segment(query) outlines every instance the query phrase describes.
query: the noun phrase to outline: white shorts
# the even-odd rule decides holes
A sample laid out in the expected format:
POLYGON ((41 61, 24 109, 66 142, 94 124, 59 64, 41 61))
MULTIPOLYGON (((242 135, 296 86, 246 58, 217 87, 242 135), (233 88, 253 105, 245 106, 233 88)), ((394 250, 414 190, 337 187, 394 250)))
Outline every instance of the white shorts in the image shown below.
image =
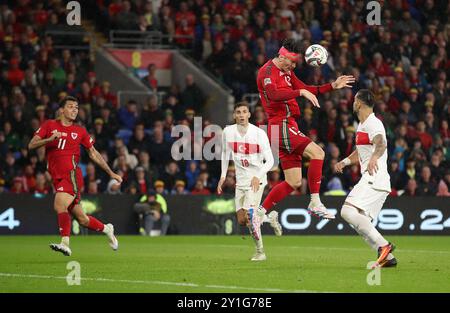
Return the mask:
POLYGON ((382 190, 373 189, 370 183, 366 179, 361 179, 354 187, 348 195, 345 201, 350 204, 363 211, 364 211, 365 215, 370 217, 372 220, 376 218, 381 210, 384 203, 386 199, 389 194, 389 192, 382 190))
POLYGON ((236 211, 243 209, 247 210, 251 207, 256 208, 260 205, 261 199, 266 185, 260 185, 260 187, 256 193, 251 189, 241 189, 237 187, 235 193, 235 203, 236 211))

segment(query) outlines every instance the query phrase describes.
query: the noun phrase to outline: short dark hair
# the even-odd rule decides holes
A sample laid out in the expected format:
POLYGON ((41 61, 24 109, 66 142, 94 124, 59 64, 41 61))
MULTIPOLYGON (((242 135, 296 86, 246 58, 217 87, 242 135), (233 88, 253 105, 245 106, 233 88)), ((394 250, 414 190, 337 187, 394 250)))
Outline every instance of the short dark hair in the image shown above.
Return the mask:
POLYGON ((75 97, 71 96, 67 96, 65 97, 60 101, 59 106, 61 108, 62 108, 66 105, 67 101, 73 101, 79 103, 78 99, 75 97))
POLYGON ((300 43, 300 42, 294 39, 290 38, 287 38, 283 40, 282 45, 285 48, 290 52, 297 53, 297 54, 300 53, 300 48, 301 50, 300 43))
POLYGON ((246 107, 250 112, 250 107, 249 103, 245 101, 241 101, 241 102, 236 103, 234 107, 234 110, 232 111, 236 111, 237 108, 242 107, 246 107))
POLYGON ((356 95, 357 99, 358 99, 363 102, 366 106, 373 108, 375 103, 375 98, 373 94, 370 90, 366 89, 362 89, 358 91, 356 95))

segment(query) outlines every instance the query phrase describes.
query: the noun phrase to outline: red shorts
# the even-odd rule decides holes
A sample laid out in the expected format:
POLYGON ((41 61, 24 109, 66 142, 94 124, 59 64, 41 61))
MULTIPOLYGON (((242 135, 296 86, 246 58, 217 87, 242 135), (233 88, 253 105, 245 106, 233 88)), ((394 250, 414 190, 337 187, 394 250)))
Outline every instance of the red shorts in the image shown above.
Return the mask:
POLYGON ((268 135, 270 141, 278 139, 279 152, 279 156, 282 168, 284 170, 297 167, 301 167, 302 156, 304 151, 312 140, 298 130, 298 126, 296 122, 292 117, 288 119, 284 119, 276 122, 269 122, 268 129, 268 135), (278 130, 271 128, 278 126, 278 130), (274 138, 270 135, 274 132, 274 138), (277 137, 275 131, 279 132, 277 137))
POLYGON ((82 169, 78 168, 74 171, 70 171, 67 176, 59 178, 53 179, 53 185, 56 193, 61 192, 65 192, 76 197, 70 207, 76 204, 80 203, 81 197, 81 190, 83 186, 83 179, 81 170, 82 169))

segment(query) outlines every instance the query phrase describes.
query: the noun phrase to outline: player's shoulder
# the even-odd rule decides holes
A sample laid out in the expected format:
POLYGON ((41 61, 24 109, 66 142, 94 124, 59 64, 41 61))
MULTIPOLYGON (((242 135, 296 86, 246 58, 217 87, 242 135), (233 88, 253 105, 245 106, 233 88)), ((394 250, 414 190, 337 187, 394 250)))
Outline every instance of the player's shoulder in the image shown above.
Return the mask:
POLYGON ((57 120, 53 119, 48 119, 44 121, 41 126, 53 125, 57 125, 57 120))
POLYGON ((257 126, 251 123, 249 123, 249 128, 253 131, 259 133, 264 132, 264 130, 263 130, 257 126))
POLYGON ((272 61, 273 60, 269 60, 262 66, 258 72, 258 74, 265 76, 270 76, 277 72, 278 69, 277 68, 272 61))
POLYGON ((230 133, 235 131, 236 129, 236 124, 231 124, 233 125, 228 125, 223 129, 223 133, 230 133))
POLYGON ((383 127, 384 129, 384 125, 381 119, 378 118, 375 114, 371 114, 369 117, 368 122, 369 125, 377 127, 383 127))

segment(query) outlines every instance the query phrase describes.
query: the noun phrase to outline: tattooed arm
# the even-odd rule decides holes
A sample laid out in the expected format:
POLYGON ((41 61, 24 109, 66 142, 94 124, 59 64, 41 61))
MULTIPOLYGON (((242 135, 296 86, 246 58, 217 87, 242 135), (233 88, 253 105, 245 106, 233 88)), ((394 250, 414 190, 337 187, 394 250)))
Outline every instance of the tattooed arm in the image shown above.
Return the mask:
POLYGON ((380 133, 373 138, 372 143, 375 147, 375 149, 369 161, 368 166, 367 168, 370 175, 374 175, 377 172, 378 168, 377 161, 383 154, 387 147, 387 145, 383 138, 383 137, 380 133))

